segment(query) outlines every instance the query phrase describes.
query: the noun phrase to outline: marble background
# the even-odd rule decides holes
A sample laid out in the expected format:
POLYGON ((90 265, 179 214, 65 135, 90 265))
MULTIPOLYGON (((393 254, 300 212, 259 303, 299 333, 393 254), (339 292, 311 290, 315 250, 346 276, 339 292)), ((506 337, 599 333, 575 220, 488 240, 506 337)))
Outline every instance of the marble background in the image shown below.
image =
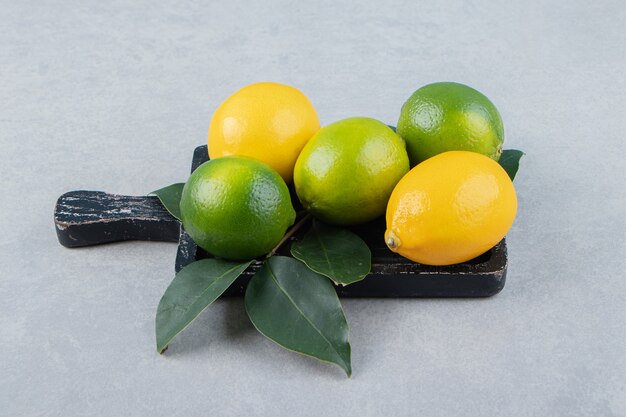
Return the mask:
POLYGON ((294 1, 20 1, 0 0, 0 405, 0 416, 92 415, 97 416, 288 416, 458 416, 626 416, 626 212, 624 150, 626 123, 626 7, 622 1, 380 1, 376 2, 294 1), (526 151, 516 183, 520 213, 508 237, 510 260, 507 284, 502 293, 490 299, 345 300, 344 306, 351 328, 354 375, 349 381, 338 368, 284 351, 258 334, 247 320, 241 299, 218 301, 172 344, 165 357, 155 353, 154 316, 159 298, 172 278, 176 245, 165 243, 123 243, 69 251, 57 243, 52 220, 55 199, 65 191, 87 188, 137 196, 187 177, 193 147, 205 141, 210 115, 222 99, 243 85, 264 79, 295 85, 309 96, 318 109, 323 125, 348 116, 371 116, 394 125, 403 101, 420 85, 439 80, 461 81, 483 91, 499 107, 506 126, 506 147, 526 151))

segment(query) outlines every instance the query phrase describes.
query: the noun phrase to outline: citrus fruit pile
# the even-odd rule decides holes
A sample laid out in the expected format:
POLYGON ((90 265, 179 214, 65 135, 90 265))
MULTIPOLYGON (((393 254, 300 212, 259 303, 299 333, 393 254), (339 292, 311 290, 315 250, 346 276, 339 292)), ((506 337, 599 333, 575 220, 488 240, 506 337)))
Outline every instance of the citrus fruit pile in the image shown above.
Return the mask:
POLYGON ((294 222, 295 214, 287 187, 292 181, 297 196, 304 209, 323 222, 338 225, 351 225, 370 221, 386 212, 387 228, 384 239, 390 249, 416 262, 434 265, 445 265, 467 261, 485 252, 500 241, 512 225, 516 212, 516 196, 511 180, 497 161, 501 155, 504 137, 502 120, 495 106, 481 93, 465 85, 445 82, 427 85, 414 92, 402 107, 397 125, 397 132, 382 122, 367 117, 357 117, 335 122, 321 128, 315 108, 303 93, 292 87, 276 83, 263 82, 247 86, 226 99, 216 110, 210 123, 208 139, 209 161, 193 173, 182 192, 181 209, 184 227, 198 245, 213 255, 230 260, 252 259, 270 252, 294 222))
POLYGON ((257 269, 246 288, 245 305, 250 320, 260 332, 283 347, 338 365, 349 375, 351 371, 347 322, 332 284, 348 285, 366 278, 371 268, 371 252, 363 240, 344 226, 366 223, 385 216, 386 231, 380 231, 380 238, 390 250, 413 261, 430 265, 448 265, 468 261, 484 253, 502 240, 514 222, 518 203, 512 179, 517 168, 505 170, 498 162, 503 155, 504 130, 500 115, 490 99, 467 85, 445 82, 427 85, 412 93, 400 110, 396 129, 369 117, 355 117, 320 126, 318 115, 310 100, 295 87, 263 81, 243 88, 226 99, 213 113, 208 134, 209 160, 196 169, 185 184, 180 184, 175 206, 167 208, 178 218, 193 241, 213 257, 197 261, 180 270, 164 294, 157 313, 157 350, 162 351, 201 311, 221 295, 252 263, 257 269), (288 241, 292 257, 275 254, 288 241), (297 231, 312 222, 306 235, 294 240, 297 231))

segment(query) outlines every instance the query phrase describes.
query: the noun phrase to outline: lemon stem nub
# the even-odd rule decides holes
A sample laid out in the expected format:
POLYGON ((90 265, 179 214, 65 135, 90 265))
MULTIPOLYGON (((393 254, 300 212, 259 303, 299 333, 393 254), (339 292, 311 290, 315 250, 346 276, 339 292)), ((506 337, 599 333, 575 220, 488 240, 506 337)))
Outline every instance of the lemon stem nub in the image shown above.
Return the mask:
POLYGON ((400 245, 400 241, 398 237, 391 231, 387 231, 385 241, 387 246, 393 251, 395 251, 400 245))

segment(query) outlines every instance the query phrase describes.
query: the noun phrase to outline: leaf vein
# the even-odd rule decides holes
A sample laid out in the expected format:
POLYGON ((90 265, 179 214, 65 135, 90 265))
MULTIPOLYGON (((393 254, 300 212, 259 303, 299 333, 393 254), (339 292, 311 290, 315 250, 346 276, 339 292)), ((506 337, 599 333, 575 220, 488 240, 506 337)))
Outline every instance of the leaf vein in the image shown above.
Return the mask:
POLYGON ((328 253, 328 251, 321 238, 319 234, 319 230, 316 228, 314 228, 315 233, 316 237, 319 242, 324 254, 326 261, 326 263, 330 271, 331 271, 334 275, 335 271, 330 260, 328 253))
POLYGON ((191 309, 191 307, 197 303, 199 299, 200 299, 221 280, 227 275, 241 266, 242 265, 236 265, 219 276, 215 278, 213 282, 209 285, 199 294, 191 298, 194 300, 182 309, 180 304, 173 303, 171 304, 174 308, 178 307, 179 310, 183 310, 185 314, 191 309))
POLYGON ((285 296, 293 305, 296 309, 301 315, 307 321, 332 349, 335 352, 342 362, 346 365, 345 361, 343 357, 335 347, 333 343, 331 343, 316 325, 308 318, 291 297, 284 289, 280 284, 277 279, 273 271, 268 264, 268 270, 271 277, 277 286, 285 296))

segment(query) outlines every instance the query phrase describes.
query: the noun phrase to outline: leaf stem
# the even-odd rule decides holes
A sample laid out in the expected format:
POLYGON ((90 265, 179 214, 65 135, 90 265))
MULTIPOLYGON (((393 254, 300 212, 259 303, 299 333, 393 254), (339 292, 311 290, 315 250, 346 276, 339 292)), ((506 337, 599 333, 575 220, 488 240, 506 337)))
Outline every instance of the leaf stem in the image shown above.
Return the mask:
POLYGON ((292 236, 311 218, 311 214, 307 213, 306 215, 287 231, 283 237, 273 249, 266 255, 266 259, 274 255, 281 246, 292 236))

